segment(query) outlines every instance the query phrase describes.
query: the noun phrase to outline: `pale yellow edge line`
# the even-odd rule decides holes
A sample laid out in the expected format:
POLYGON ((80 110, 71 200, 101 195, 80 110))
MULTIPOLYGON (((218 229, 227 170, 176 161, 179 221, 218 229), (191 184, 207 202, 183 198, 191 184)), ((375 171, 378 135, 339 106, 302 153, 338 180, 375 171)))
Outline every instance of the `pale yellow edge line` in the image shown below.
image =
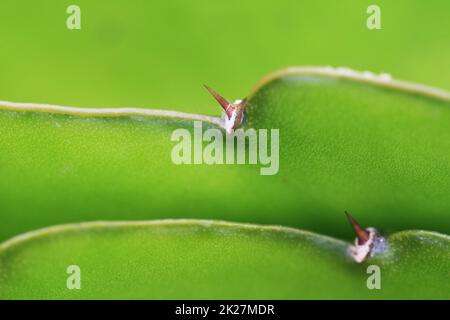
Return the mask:
POLYGON ((205 227, 216 226, 243 229, 252 229, 264 231, 269 231, 291 233, 313 237, 319 237, 324 240, 333 242, 342 245, 347 245, 347 243, 341 240, 324 235, 319 234, 294 228, 276 225, 264 225, 245 223, 231 222, 220 220, 188 219, 162 219, 160 220, 136 221, 99 221, 75 223, 50 226, 20 234, 0 243, 0 253, 14 246, 24 242, 43 237, 52 235, 60 232, 81 230, 86 229, 124 227, 160 226, 169 225, 188 225, 205 227))
POLYGON ((273 81, 282 77, 292 75, 301 75, 322 76, 345 79, 356 81, 399 90, 418 94, 447 101, 450 101, 450 92, 439 88, 406 81, 392 79, 391 75, 386 73, 376 74, 369 71, 358 71, 345 67, 317 66, 299 66, 297 67, 289 67, 272 72, 261 79, 253 88, 248 98, 250 98, 259 90, 264 86, 273 81))
POLYGON ((48 104, 22 103, 18 102, 0 101, 0 110, 6 110, 18 112, 44 112, 56 114, 71 115, 83 117, 115 117, 134 116, 151 117, 174 118, 189 120, 194 120, 206 122, 222 127, 224 127, 224 123, 222 118, 218 117, 195 114, 169 110, 148 109, 142 108, 86 108, 54 105, 48 104))

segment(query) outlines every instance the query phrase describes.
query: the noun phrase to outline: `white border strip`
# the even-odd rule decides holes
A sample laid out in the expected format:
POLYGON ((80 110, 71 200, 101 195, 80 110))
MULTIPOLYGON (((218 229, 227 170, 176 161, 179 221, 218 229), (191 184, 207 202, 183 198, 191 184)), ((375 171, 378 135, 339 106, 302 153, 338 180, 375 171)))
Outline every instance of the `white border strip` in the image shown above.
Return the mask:
POLYGON ((254 95, 257 91, 270 82, 284 76, 295 75, 308 75, 325 76, 335 78, 339 78, 352 80, 395 89, 399 90, 423 95, 448 101, 450 101, 450 92, 442 89, 416 83, 392 79, 391 75, 386 73, 376 74, 369 71, 358 71, 345 67, 336 67, 327 66, 323 67, 313 66, 299 66, 297 67, 290 67, 279 70, 269 74, 261 79, 256 85, 251 92, 250 97, 254 95))
POLYGON ((168 110, 149 109, 141 108, 87 108, 63 106, 45 104, 23 103, 4 101, 0 101, 0 110, 5 110, 27 112, 45 112, 57 114, 74 115, 84 117, 113 117, 136 116, 152 117, 175 118, 189 120, 195 120, 207 122, 223 127, 224 125, 223 120, 218 117, 208 116, 181 112, 168 110))
POLYGON ((98 221, 75 223, 56 225, 30 231, 18 235, 8 239, 0 244, 0 253, 24 242, 39 238, 56 234, 60 232, 75 231, 103 228, 134 227, 157 226, 188 226, 209 227, 214 226, 241 229, 291 233, 314 238, 318 237, 322 241, 329 241, 339 245, 347 245, 347 243, 341 240, 324 235, 319 234, 290 227, 275 225, 266 225, 246 223, 232 222, 220 220, 190 219, 159 219, 161 220, 133 221, 98 221))

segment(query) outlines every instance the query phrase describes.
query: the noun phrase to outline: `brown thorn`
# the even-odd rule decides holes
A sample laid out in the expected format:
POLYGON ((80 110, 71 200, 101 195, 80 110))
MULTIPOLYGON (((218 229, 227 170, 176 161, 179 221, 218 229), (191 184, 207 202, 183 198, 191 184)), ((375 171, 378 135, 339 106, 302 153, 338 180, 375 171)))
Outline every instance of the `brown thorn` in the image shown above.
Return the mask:
POLYGON ((232 104, 212 89, 206 85, 204 85, 204 86, 217 101, 221 106, 224 110, 228 117, 229 118, 231 118, 233 112, 233 108, 232 104))
POLYGON ((358 243, 359 245, 363 245, 365 243, 370 239, 370 233, 361 227, 361 225, 346 211, 345 210, 346 217, 347 215, 348 220, 352 227, 358 239, 358 243))

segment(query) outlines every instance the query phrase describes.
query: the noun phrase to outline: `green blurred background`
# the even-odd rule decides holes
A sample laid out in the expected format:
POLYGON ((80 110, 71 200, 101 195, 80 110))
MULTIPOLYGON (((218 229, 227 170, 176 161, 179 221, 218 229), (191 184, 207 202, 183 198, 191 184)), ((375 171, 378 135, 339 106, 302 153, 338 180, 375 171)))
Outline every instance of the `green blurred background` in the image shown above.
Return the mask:
POLYGON ((256 1, 229 0, 225 1, 187 0, 156 1, 132 0, 59 1, 55 0, 26 1, 20 0, 2 0, 0 4, 0 100, 59 104, 92 107, 121 107, 130 106, 173 109, 210 114, 216 114, 220 111, 202 86, 205 82, 230 99, 244 97, 262 76, 276 69, 292 65, 323 65, 346 66, 361 70, 391 73, 394 77, 450 89, 450 0, 341 1, 300 0, 256 1), (374 3, 381 7, 382 30, 370 30, 366 28, 367 6, 374 3), (71 3, 81 6, 81 30, 66 29, 67 8, 71 3))

